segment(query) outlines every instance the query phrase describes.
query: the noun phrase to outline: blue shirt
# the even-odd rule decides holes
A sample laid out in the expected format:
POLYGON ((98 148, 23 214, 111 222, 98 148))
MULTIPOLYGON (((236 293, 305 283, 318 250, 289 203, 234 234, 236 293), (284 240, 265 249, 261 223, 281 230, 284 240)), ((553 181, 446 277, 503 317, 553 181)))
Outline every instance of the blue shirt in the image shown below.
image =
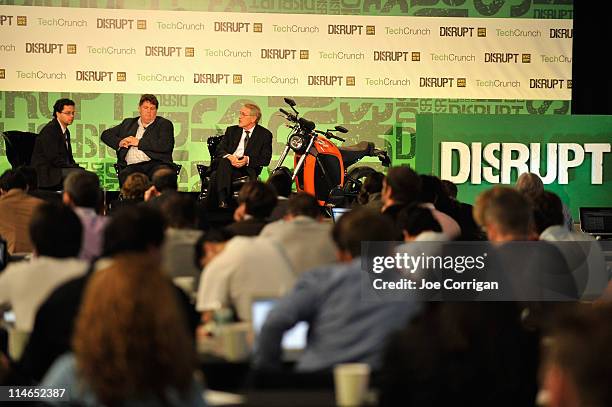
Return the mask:
POLYGON ((255 367, 264 369, 280 367, 282 355, 281 344, 283 333, 301 321, 309 322, 309 328, 307 346, 296 367, 300 371, 313 371, 329 369, 338 363, 353 362, 368 363, 374 370, 380 366, 380 355, 389 333, 403 327, 418 308, 415 302, 365 301, 362 297, 362 275, 360 258, 349 263, 328 265, 302 274, 292 292, 280 300, 276 307, 270 312, 258 339, 254 356, 255 367))

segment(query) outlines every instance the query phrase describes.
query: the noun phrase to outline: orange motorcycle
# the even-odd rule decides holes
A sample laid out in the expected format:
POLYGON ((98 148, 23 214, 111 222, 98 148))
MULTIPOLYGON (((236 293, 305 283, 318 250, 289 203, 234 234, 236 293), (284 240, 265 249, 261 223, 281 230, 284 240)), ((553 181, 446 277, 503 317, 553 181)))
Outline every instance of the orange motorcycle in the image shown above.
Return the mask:
POLYGON ((376 148, 374 143, 364 141, 350 147, 338 147, 331 140, 346 141, 332 132, 347 133, 347 129, 341 126, 336 126, 325 131, 317 130, 315 123, 299 116, 299 112, 295 108, 296 102, 289 98, 284 98, 285 102, 292 108, 293 114, 281 108, 280 113, 288 120, 291 130, 274 172, 283 169, 283 163, 290 151, 294 151, 294 169, 292 173, 292 178, 296 183, 297 190, 309 193, 316 197, 320 205, 337 206, 349 206, 356 198, 361 187, 361 180, 370 173, 375 172, 373 168, 365 166, 358 167, 346 170, 365 156, 378 157, 384 167, 389 167, 390 161, 387 152, 376 148))

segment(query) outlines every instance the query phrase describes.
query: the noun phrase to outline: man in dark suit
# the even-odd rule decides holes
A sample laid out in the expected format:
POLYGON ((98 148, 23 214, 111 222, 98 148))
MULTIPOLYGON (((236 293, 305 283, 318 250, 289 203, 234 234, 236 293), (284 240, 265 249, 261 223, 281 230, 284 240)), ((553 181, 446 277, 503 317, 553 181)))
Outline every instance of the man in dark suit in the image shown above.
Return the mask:
POLYGON ((174 145, 174 130, 172 122, 157 115, 159 103, 155 95, 149 94, 143 94, 140 99, 138 108, 140 116, 123 120, 120 124, 104 131, 101 136, 102 141, 117 152, 117 158, 120 169, 119 175, 119 182, 121 186, 129 174, 139 172, 146 174, 151 178, 157 169, 164 166, 175 168, 172 157, 174 145))
POLYGON ((38 184, 39 188, 61 190, 63 181, 68 174, 73 171, 82 169, 75 161, 73 157, 68 126, 73 122, 75 114, 75 102, 69 99, 58 99, 53 106, 53 118, 48 124, 44 126, 36 140, 31 160, 31 164, 36 170, 38 178, 38 184))
POLYGON ((224 208, 228 207, 227 203, 230 196, 232 179, 242 176, 248 176, 252 179, 256 179, 263 167, 270 163, 272 152, 272 133, 258 124, 261 118, 261 110, 256 104, 246 104, 240 109, 239 124, 227 128, 225 134, 216 150, 215 159, 212 164, 213 170, 211 181, 216 188, 219 207, 224 208))

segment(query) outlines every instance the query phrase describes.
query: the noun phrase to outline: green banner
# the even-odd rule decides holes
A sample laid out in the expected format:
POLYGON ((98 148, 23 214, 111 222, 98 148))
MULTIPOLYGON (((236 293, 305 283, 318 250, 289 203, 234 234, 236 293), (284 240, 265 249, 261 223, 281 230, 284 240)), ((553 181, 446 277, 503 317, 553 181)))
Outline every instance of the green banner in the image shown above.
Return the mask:
POLYGON ((515 1, 501 0, 330 0, 143 0, 15 0, 0 1, 0 4, 13 5, 120 9, 207 11, 222 12, 303 14, 394 16, 457 17, 512 18, 555 19, 573 19, 573 0, 521 0, 515 1))
POLYGON ((571 209, 574 218, 578 220, 578 208, 586 206, 612 206, 612 156, 610 144, 612 137, 612 116, 579 116, 511 115, 463 115, 436 114, 432 115, 417 115, 419 148, 416 163, 417 172, 435 174, 451 180, 458 180, 459 199, 464 202, 473 203, 476 196, 496 183, 515 183, 521 165, 544 178, 546 189, 558 194, 571 209))

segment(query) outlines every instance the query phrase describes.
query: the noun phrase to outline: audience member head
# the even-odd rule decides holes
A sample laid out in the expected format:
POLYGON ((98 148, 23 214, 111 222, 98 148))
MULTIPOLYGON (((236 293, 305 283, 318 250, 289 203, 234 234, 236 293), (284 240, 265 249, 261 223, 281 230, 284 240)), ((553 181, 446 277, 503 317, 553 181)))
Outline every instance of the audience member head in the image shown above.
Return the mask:
POLYGON ((361 187, 358 197, 358 204, 364 205, 368 203, 372 194, 379 193, 382 191, 384 178, 385 178, 384 174, 380 172, 374 172, 368 175, 367 175, 361 187))
POLYGON ((34 191, 38 189, 38 180, 37 173, 35 168, 30 166, 20 166, 16 171, 21 174, 24 178, 26 182, 27 190, 30 191, 34 191))
POLYGON ((380 392, 379 405, 383 407, 410 406, 445 407, 449 406, 500 407, 533 406, 537 390, 537 362, 538 342, 536 337, 522 328, 519 308, 513 302, 463 302, 457 303, 444 302, 426 304, 422 313, 414 318, 405 329, 392 335, 384 353, 380 379, 380 392))
POLYGON ((422 207, 417 204, 413 204, 403 208, 399 213, 397 219, 398 227, 402 230, 405 241, 411 241, 416 239, 421 233, 430 231, 441 233, 442 229, 440 225, 434 218, 430 209, 422 207))
POLYGON ((387 207, 398 203, 407 204, 412 202, 418 200, 421 190, 421 180, 417 173, 408 166, 399 166, 390 168, 383 182, 382 197, 385 207, 387 207))
POLYGON ((227 241, 228 241, 235 236, 228 229, 211 229, 200 236, 200 237, 195 244, 195 256, 194 261, 197 268, 202 269, 215 257, 223 250, 227 241))
POLYGON ((532 211, 530 202, 523 194, 514 189, 506 187, 497 186, 482 193, 477 197, 474 208, 474 218, 479 225, 486 230, 488 239, 493 242, 503 242, 515 240, 527 240, 529 236, 532 220, 532 211))
POLYGON ((443 188, 445 189, 447 195, 452 199, 457 199, 458 190, 457 185, 452 182, 448 180, 441 180, 443 188))
POLYGON ((286 198, 290 196, 292 187, 292 174, 286 167, 282 167, 276 171, 268 178, 267 183, 273 187, 277 193, 278 196, 281 196, 286 198))
POLYGON ((161 193, 165 193, 171 191, 178 191, 178 183, 176 171, 168 167, 162 167, 155 171, 153 175, 152 182, 156 190, 161 193))
POLYGON ((334 226, 332 232, 332 237, 336 246, 337 256, 340 261, 349 261, 361 255, 361 243, 371 241, 392 241, 397 239, 396 228, 390 219, 373 210, 366 208, 355 208, 342 216, 334 226))
POLYGON ((4 172, 0 178, 0 192, 5 193, 13 189, 18 189, 25 190, 27 186, 26 181, 22 174, 15 170, 9 169, 4 172))
POLYGON ((194 345, 184 316, 180 310, 176 294, 160 270, 158 264, 143 256, 129 255, 116 257, 111 266, 93 274, 85 290, 82 304, 74 328, 73 347, 80 377, 91 389, 102 405, 122 405, 125 401, 152 397, 164 400, 169 388, 176 390, 185 397, 193 381, 192 377, 195 365, 194 345))
POLYGON ((43 203, 34 210, 29 226, 30 237, 37 255, 59 258, 77 257, 80 251, 82 236, 82 225, 77 215, 68 206, 51 203, 43 203))
POLYGON ((111 217, 104 231, 103 257, 113 257, 121 254, 132 253, 139 253, 154 257, 161 258, 160 249, 163 243, 164 237, 165 222, 163 216, 157 209, 146 206, 139 205, 122 208, 111 217))
POLYGON ((64 185, 63 199, 64 203, 71 206, 98 209, 100 203, 102 192, 100 188, 100 183, 97 174, 87 171, 74 171, 69 174, 64 181, 64 185))
POLYGON ((124 199, 128 199, 137 200, 143 201, 146 190, 150 187, 150 183, 149 178, 145 174, 138 172, 128 175, 121 188, 121 194, 124 199))
POLYGON ((541 179, 537 174, 527 172, 521 174, 518 178, 515 186, 517 190, 529 197, 533 198, 538 195, 544 191, 544 187, 543 183, 541 179))
POLYGON ((174 194, 161 203, 160 209, 166 220, 166 226, 179 229, 191 229, 195 228, 197 221, 196 203, 190 196, 178 194, 174 194))
POLYGON ((421 183, 421 187, 420 202, 426 202, 431 203, 435 205, 439 199, 443 196, 447 196, 441 181, 438 177, 431 175, 420 174, 421 183))
POLYGON ((559 197, 553 193, 548 191, 544 191, 532 199, 533 209, 533 222, 536 233, 539 235, 546 229, 551 226, 564 225, 563 205, 559 197))
POLYGON ((271 214, 277 202, 277 194, 273 187, 260 181, 249 181, 243 185, 238 194, 238 200, 239 206, 237 211, 242 211, 246 214, 252 216, 257 219, 265 219, 271 214))
POLYGON ((608 305, 593 307, 589 305, 577 305, 575 309, 562 315, 557 322, 546 350, 547 355, 544 370, 544 381, 543 386, 548 396, 548 407, 606 407, 612 405, 612 389, 609 383, 609 379, 612 375, 612 354, 609 349, 612 338, 612 307, 608 305))
POLYGON ((321 212, 317 199, 313 195, 303 192, 299 192, 288 199, 288 212, 284 219, 290 219, 299 216, 304 216, 316 219, 320 218, 321 212))

